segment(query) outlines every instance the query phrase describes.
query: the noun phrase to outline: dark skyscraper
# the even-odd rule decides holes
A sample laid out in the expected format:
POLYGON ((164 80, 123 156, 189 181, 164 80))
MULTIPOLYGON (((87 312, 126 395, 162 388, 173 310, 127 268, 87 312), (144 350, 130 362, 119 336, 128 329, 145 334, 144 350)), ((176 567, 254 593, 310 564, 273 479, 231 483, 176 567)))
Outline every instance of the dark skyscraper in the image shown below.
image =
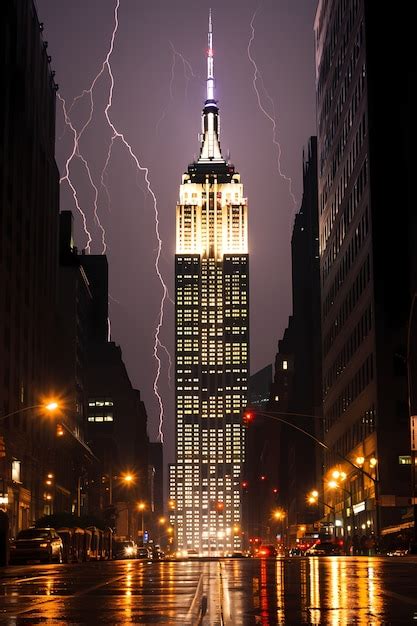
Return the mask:
POLYGON ((325 440, 330 449, 325 456, 325 483, 335 469, 347 473, 345 489, 334 489, 333 502, 337 508, 336 521, 347 535, 384 534, 384 528, 400 521, 410 500, 410 443, 407 398, 407 329, 410 307, 409 283, 410 269, 407 240, 411 208, 405 179, 410 167, 405 146, 410 146, 409 135, 415 137, 415 122, 408 87, 409 78, 415 70, 415 52, 412 48, 411 14, 395 6, 384 12, 376 3, 365 0, 319 2, 315 23, 316 49, 321 295, 322 313, 323 381, 325 440), (382 50, 389 50, 390 66, 396 69, 387 76, 387 66, 381 55, 382 50), (340 459, 343 454, 367 473, 356 470, 340 459))
POLYGON ((0 340, 0 415, 21 411, 0 422, 0 428, 5 437, 6 457, 1 459, 2 495, 7 499, 13 534, 43 513, 45 503, 42 484, 49 469, 46 453, 52 435, 51 422, 39 416, 39 409, 21 412, 22 408, 39 405, 51 389, 51 346, 56 294, 57 245, 59 198, 58 173, 54 156, 55 134, 55 85, 50 68, 46 42, 42 38, 40 26, 33 1, 13 0, 3 6, 0 30, 0 70, 2 77, 2 108, 0 120, 0 326, 2 333, 0 340))
POLYGON ((179 549, 191 548, 206 554, 222 554, 240 547, 241 500, 240 483, 244 450, 241 411, 246 404, 249 366, 249 318, 247 207, 239 174, 221 154, 219 136, 219 110, 214 94, 212 31, 210 15, 208 51, 207 95, 202 116, 202 141, 199 159, 190 165, 182 180, 177 208, 177 248, 175 262, 176 300, 176 464, 170 467, 170 497, 175 503, 176 538, 179 549))
MULTIPOLYGON (((275 377, 271 401, 276 409, 296 414, 294 423, 313 435, 321 437, 321 381, 320 292, 317 191, 317 137, 311 137, 303 161, 303 196, 299 212, 295 216, 291 245, 292 273, 293 312, 283 338, 280 342, 275 365, 275 377), (317 420, 302 415, 317 415, 317 420)), ((316 513, 306 503, 306 493, 316 485, 316 459, 320 450, 312 439, 290 427, 283 425, 281 429, 280 454, 280 484, 288 513, 288 528, 290 542, 300 537, 299 527, 309 522, 316 513)))

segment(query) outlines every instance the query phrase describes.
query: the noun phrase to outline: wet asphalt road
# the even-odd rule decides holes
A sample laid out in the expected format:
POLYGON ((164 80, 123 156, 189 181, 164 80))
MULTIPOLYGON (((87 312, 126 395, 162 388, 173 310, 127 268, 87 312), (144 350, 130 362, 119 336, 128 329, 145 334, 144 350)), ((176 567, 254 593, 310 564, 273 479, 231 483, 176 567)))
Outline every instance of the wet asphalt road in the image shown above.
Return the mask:
POLYGON ((417 557, 311 557, 287 559, 240 559, 145 562, 132 560, 65 565, 37 565, 8 567, 0 570, 0 623, 5 624, 151 624, 235 625, 268 624, 417 624, 417 557))

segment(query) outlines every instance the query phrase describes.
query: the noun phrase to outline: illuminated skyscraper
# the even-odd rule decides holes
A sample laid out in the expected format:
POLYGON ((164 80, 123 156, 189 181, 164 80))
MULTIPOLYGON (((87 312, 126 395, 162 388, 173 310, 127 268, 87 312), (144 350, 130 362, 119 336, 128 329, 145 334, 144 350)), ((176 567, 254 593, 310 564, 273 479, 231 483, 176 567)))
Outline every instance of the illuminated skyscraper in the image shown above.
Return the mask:
POLYGON ((203 554, 229 551, 240 547, 241 501, 240 483, 244 451, 244 440, 240 413, 246 404, 249 366, 249 305, 247 208, 239 173, 222 156, 219 137, 219 110, 214 95, 214 83, 211 15, 209 21, 207 71, 207 95, 202 114, 202 129, 200 158, 190 165, 183 176, 176 213, 176 462, 170 469, 170 495, 178 549, 194 548, 203 554))

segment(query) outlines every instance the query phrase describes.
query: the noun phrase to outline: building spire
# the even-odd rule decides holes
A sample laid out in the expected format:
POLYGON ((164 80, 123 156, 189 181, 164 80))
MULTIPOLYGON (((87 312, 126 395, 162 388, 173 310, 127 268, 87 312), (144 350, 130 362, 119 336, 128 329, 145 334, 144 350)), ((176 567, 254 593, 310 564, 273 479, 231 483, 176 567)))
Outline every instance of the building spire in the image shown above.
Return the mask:
POLYGON ((207 87, 206 100, 204 106, 202 118, 202 142, 200 155, 198 162, 206 162, 225 163, 221 153, 219 135, 219 113, 217 103, 214 94, 214 75, 213 52, 213 38, 212 15, 210 8, 209 13, 207 63, 207 87))
POLYGON ((209 20, 208 39, 207 62, 207 101, 214 100, 214 74, 213 51, 213 39, 212 18, 211 7, 209 10, 209 20))

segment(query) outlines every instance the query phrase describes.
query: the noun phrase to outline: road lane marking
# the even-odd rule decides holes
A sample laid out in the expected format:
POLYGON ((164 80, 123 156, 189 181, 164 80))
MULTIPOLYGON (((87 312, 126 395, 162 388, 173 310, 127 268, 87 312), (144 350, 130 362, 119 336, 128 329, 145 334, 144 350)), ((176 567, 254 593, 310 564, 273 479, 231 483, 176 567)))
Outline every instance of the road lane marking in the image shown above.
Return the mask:
POLYGON ((195 624, 194 617, 195 609, 198 602, 200 596, 202 596, 204 575, 201 572, 199 579, 193 599, 191 603, 185 619, 186 619, 186 623, 195 624))
POLYGON ((381 590, 381 593, 388 596, 398 600, 407 604, 410 604, 416 606, 417 604, 417 598, 413 598, 399 594, 398 593, 386 590, 381 590))
POLYGON ((112 584, 126 577, 126 571, 124 574, 113 578, 73 594, 69 595, 56 595, 49 597, 44 600, 40 600, 36 605, 22 610, 13 614, 13 616, 19 616, 25 613, 29 613, 37 610, 39 607, 51 602, 56 602, 63 599, 71 599, 79 597, 87 594, 92 591, 94 591, 108 584, 112 584))

